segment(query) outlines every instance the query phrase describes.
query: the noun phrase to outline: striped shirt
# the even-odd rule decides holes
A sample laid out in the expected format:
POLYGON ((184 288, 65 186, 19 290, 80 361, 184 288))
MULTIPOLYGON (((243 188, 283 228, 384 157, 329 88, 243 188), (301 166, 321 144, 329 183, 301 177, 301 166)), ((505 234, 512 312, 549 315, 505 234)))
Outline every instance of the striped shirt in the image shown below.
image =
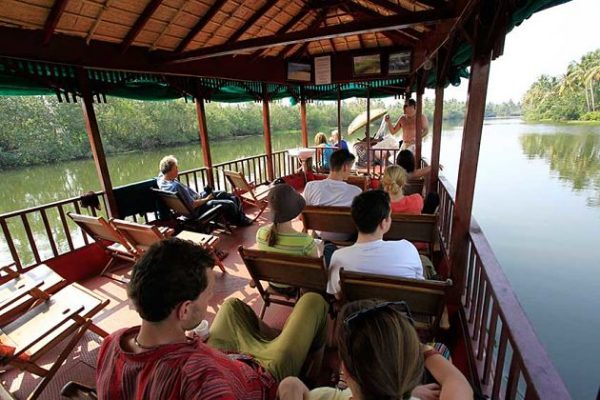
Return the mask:
POLYGON ((269 246, 268 239, 271 225, 263 226, 257 231, 256 238, 258 249, 261 250, 303 256, 316 256, 317 252, 314 240, 310 235, 300 232, 278 232, 277 236, 277 240, 274 246, 269 246))
POLYGON ((197 339, 184 343, 168 344, 137 354, 123 350, 120 344, 124 338, 138 333, 139 326, 118 331, 105 338, 100 349, 97 366, 96 381, 99 399, 119 400, 158 399, 164 400, 189 399, 222 399, 226 400, 243 399, 275 399, 277 386, 276 380, 251 357, 238 354, 226 354, 212 348, 197 339))

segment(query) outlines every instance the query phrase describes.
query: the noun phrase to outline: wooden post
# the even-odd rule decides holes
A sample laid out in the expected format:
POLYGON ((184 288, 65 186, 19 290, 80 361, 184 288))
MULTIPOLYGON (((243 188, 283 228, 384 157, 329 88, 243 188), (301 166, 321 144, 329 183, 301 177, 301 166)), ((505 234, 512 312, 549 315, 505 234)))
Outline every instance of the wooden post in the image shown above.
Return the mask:
POLYGON ((421 167, 422 143, 422 101, 423 89, 422 85, 423 77, 421 73, 418 74, 417 81, 416 101, 415 132, 415 164, 417 169, 421 167))
POLYGON ((342 136, 341 115, 341 93, 339 85, 338 84, 337 97, 337 128, 340 141, 342 140, 342 136))
POLYGON ((301 126, 302 146, 305 148, 309 147, 308 146, 308 130, 307 123, 306 104, 306 100, 303 94, 301 93, 300 109, 301 115, 301 126))
POLYGON ((197 97, 195 102, 196 108, 197 117, 198 121, 199 133, 201 144, 204 165, 207 169, 207 174, 208 184, 213 188, 215 188, 214 174, 207 127, 204 99, 201 97, 197 97))
POLYGON ((370 175, 371 165, 371 151, 370 128, 370 87, 367 87, 367 105, 366 103, 367 113, 367 122, 365 134, 367 142, 367 174, 370 175))
POLYGON ((263 83, 262 97, 263 105, 263 129, 265 145, 265 150, 267 161, 267 178, 270 182, 274 180, 274 172, 272 154, 271 132, 270 127, 269 103, 267 83, 263 83))
POLYGON ((435 106, 433 122, 431 164, 431 169, 429 187, 429 192, 436 192, 437 184, 439 173, 439 167, 442 129, 443 117, 444 95, 444 85, 438 81, 435 91, 435 106))
POLYGON ((102 189, 105 193, 107 201, 107 212, 109 217, 118 218, 118 207, 114 196, 113 189, 101 139, 93 104, 93 97, 85 69, 79 68, 78 73, 79 88, 81 92, 82 102, 82 108, 83 114, 86 124, 86 130, 97 172, 101 185, 102 189))
POLYGON ((454 288, 451 298, 452 302, 458 303, 463 292, 465 284, 465 273, 467 261, 468 235, 470 227, 472 208, 481 138, 484 116, 491 58, 491 53, 487 52, 484 56, 474 57, 472 63, 468 90, 467 111, 464 125, 456 195, 452 227, 450 256, 451 264, 451 276, 454 282, 454 288))

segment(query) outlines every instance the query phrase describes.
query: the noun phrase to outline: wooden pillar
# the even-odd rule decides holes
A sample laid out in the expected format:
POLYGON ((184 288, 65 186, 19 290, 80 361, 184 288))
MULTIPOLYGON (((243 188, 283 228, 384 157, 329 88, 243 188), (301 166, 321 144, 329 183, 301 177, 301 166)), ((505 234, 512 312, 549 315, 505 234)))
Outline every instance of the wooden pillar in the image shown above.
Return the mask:
POLYGON ((207 174, 208 184, 213 188, 215 188, 214 179, 214 174, 207 127, 204 98, 198 96, 195 101, 197 117, 198 121, 199 133, 201 143, 204 165, 207 169, 207 174))
POLYGON ((432 137, 431 169, 429 185, 429 192, 436 192, 437 184, 439 173, 439 167, 442 129, 443 117, 444 95, 444 90, 443 83, 438 83, 435 90, 435 106, 433 122, 432 137))
POLYGON ((370 128, 370 87, 367 87, 367 102, 366 106, 367 116, 366 114, 367 122, 365 134, 367 142, 367 174, 370 175, 371 165, 371 151, 370 128))
POLYGON ((338 85, 337 96, 337 127, 340 140, 342 139, 342 135, 341 114, 341 93, 340 88, 338 85))
POLYGON ((309 147, 308 146, 308 129, 307 122, 306 105, 306 101, 303 95, 301 94, 300 108, 301 116, 301 126, 302 146, 305 148, 309 147))
POLYGON ((82 108, 83 114, 86 124, 86 130, 97 172, 101 185, 102 189, 105 193, 107 201, 106 203, 108 208, 107 212, 109 217, 118 218, 118 207, 114 196, 113 189, 98 126, 93 104, 93 97, 85 69, 81 68, 78 71, 78 76, 79 88, 81 92, 82 102, 82 108))
POLYGON ((274 180, 274 173, 272 153, 271 131, 270 128, 269 101, 268 93, 267 84, 263 83, 262 97, 263 105, 263 132, 264 136, 265 150, 267 161, 267 178, 270 182, 274 180))
POLYGON ((423 82, 423 77, 420 73, 417 79, 416 104, 415 129, 415 137, 416 141, 415 146, 415 157, 416 169, 421 168, 422 142, 422 108, 423 82))
POLYGON ((459 302, 464 289, 467 258, 468 236, 470 225, 480 145, 483 124, 490 67, 491 53, 488 52, 485 56, 474 57, 472 64, 469 83, 467 103, 467 110, 463 132, 461 153, 451 236, 450 258, 451 262, 451 276, 454 282, 454 288, 451 298, 452 302, 459 302))

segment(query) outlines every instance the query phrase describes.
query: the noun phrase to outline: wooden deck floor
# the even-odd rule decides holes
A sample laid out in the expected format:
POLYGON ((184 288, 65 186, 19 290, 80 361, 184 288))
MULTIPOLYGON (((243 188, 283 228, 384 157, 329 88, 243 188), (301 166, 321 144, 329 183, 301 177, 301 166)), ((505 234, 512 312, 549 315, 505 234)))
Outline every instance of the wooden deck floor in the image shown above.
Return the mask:
MULTIPOLYGON (((209 303, 207 318, 211 323, 223 300, 232 297, 241 299, 258 313, 263 303, 257 290, 249 287, 249 275, 236 249, 240 245, 250 247, 255 245, 255 235, 259 227, 270 222, 268 210, 252 226, 234 229, 233 234, 219 234, 221 240, 218 248, 229 253, 228 257, 223 260, 227 273, 223 274, 219 269, 215 267, 216 283, 213 300, 209 303)), ((110 304, 94 318, 94 322, 109 333, 124 328, 140 324, 141 320, 127 297, 125 285, 112 279, 104 277, 95 277, 81 283, 99 295, 110 299, 110 304)), ((39 399, 60 399, 60 389, 67 381, 74 380, 87 384, 94 385, 95 362, 101 339, 93 333, 88 333, 77 346, 39 399)), ((26 398, 40 380, 37 376, 15 370, 8 370, 1 375, 3 385, 19 399, 26 398)), ((291 308, 273 305, 268 308, 264 320, 273 327, 282 328, 291 308)), ((56 358, 61 349, 57 349, 43 356, 41 362, 50 362, 56 358)), ((131 265, 116 272, 126 278, 131 274, 131 265)), ((296 221, 297 227, 301 229, 301 221, 296 221)))

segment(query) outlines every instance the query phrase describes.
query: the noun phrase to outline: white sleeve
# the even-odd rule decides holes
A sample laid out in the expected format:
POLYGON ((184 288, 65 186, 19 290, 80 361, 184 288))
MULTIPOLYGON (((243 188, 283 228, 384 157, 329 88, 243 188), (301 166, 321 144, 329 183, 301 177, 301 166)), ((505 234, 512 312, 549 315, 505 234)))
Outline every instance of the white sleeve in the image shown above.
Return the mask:
POLYGON ((303 194, 303 196, 306 202, 306 205, 312 205, 312 194, 311 196, 312 191, 311 189, 313 185, 312 186, 310 182, 306 184, 303 194))
POLYGON ((339 275, 340 268, 340 264, 337 260, 335 251, 331 259, 329 270, 329 277, 327 285, 327 293, 334 295, 341 291, 340 282, 340 273, 339 275))

